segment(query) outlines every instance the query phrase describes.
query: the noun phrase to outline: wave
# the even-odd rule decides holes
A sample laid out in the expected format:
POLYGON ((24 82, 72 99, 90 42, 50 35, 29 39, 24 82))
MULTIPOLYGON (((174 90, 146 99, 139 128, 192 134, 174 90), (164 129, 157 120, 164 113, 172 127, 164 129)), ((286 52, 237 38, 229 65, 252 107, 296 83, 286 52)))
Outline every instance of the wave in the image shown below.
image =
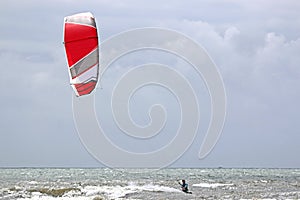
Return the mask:
POLYGON ((180 190, 173 188, 161 185, 146 184, 142 185, 131 183, 127 185, 119 185, 109 186, 105 185, 101 186, 97 185, 90 185, 74 187, 63 187, 59 188, 43 187, 31 187, 27 188, 23 187, 17 187, 9 188, 2 190, 0 196, 10 199, 35 200, 35 199, 46 200, 60 199, 61 200, 77 199, 82 200, 91 199, 96 200, 107 199, 116 199, 139 193, 147 192, 164 193, 162 192, 168 193, 181 192, 180 190))
POLYGON ((201 183, 197 184, 193 184, 194 187, 198 187, 209 188, 214 188, 228 186, 232 186, 235 184, 228 183, 230 184, 218 183, 201 183))
POLYGON ((47 200, 54 199, 73 199, 71 198, 79 195, 77 194, 81 194, 81 192, 80 188, 70 187, 59 188, 41 187, 31 187, 27 188, 23 187, 13 187, 11 188, 3 188, 1 191, 0 197, 3 197, 3 199, 18 199, 22 200, 35 199, 43 199, 47 200))
POLYGON ((131 194, 147 191, 148 192, 170 192, 168 193, 177 192, 181 192, 180 190, 173 188, 165 186, 149 184, 143 185, 128 184, 130 185, 124 186, 117 185, 115 186, 87 186, 82 190, 87 196, 91 196, 99 194, 103 194, 108 197, 113 199, 118 198, 125 197, 131 194))

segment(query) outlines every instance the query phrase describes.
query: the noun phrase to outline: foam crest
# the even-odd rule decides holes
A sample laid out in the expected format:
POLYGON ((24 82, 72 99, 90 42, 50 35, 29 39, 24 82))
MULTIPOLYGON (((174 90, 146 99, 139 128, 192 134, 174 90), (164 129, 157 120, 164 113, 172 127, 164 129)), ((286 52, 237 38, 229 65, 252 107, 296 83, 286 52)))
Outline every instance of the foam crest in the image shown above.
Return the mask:
POLYGON ((217 183, 200 183, 198 184, 193 184, 194 187, 198 187, 211 188, 223 187, 228 186, 232 186, 235 184, 231 184, 217 183))

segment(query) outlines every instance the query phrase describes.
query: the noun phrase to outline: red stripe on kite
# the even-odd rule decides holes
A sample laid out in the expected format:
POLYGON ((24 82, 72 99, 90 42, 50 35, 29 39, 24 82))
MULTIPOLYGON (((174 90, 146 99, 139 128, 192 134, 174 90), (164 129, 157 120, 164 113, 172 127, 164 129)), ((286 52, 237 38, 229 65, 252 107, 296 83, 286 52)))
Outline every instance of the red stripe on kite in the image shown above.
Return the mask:
POLYGON ((75 87, 79 95, 80 96, 85 95, 91 93, 91 91, 95 88, 96 84, 96 81, 90 81, 86 83, 76 84, 74 84, 75 87))
POLYGON ((66 23, 65 26, 65 34, 64 38, 67 57, 69 67, 70 67, 76 63, 96 48, 98 45, 97 31, 94 27, 76 24, 66 23))

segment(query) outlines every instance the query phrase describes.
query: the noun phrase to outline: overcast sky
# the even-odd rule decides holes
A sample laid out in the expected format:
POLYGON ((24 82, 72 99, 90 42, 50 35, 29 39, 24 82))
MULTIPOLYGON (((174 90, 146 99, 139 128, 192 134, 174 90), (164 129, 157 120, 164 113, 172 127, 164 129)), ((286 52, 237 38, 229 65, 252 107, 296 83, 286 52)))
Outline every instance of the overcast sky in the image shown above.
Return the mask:
MULTIPOLYGON (((134 28, 149 27, 160 27, 176 30, 192 38, 204 47, 217 66, 224 81, 227 97, 227 116, 223 132, 213 151, 203 160, 198 159, 199 147, 204 139, 200 132, 206 129, 207 125, 200 126, 199 135, 184 156, 174 163, 173 166, 198 167, 300 167, 300 55, 300 2, 296 0, 251 0, 247 0, 159 1, 141 1, 135 0, 115 1, 101 0, 85 1, 57 0, 47 1, 29 0, 25 1, 9 0, 1 0, 0 5, 0 60, 1 64, 0 83, 1 96, 0 101, 0 167, 96 167, 103 166, 89 154, 81 143, 73 121, 72 104, 72 90, 70 86, 63 44, 63 18, 74 13, 90 11, 96 16, 100 39, 102 41, 120 32, 134 28)), ((143 95, 159 94, 163 103, 174 97, 165 97, 166 93, 162 88, 152 87, 139 92, 131 101, 132 117, 141 124, 150 105, 157 102, 153 100, 146 101, 143 95)), ((110 81, 111 77, 117 77, 133 63, 141 64, 133 58, 121 60, 109 69, 103 79, 103 92, 97 91, 97 99, 106 98, 115 80, 110 81), (122 69, 124 63, 132 63, 122 69)), ((117 130, 112 122, 107 122, 111 116, 106 106, 107 100, 97 104, 97 112, 102 113, 100 117, 108 130, 112 130, 112 136, 117 130)), ((187 75, 192 84, 199 78, 197 97, 205 99, 208 95, 201 79, 189 71, 182 73, 187 75)), ((168 120, 165 132, 169 132, 178 126, 176 116, 168 120)), ((200 107, 203 111, 203 124, 208 123, 209 113, 204 100, 200 107)), ((148 62, 159 62, 157 53, 150 53, 153 60, 145 58, 148 62)), ((167 105, 166 108, 176 113, 176 101, 167 105)), ((167 54, 161 62, 169 59, 167 54)), ((176 67, 185 65, 177 62, 176 67)))

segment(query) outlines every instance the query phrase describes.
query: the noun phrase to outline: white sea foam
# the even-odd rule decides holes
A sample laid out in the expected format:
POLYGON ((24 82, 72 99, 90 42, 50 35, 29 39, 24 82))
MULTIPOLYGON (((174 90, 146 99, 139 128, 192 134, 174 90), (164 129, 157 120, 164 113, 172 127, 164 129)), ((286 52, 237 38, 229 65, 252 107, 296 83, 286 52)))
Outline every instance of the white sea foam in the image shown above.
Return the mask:
POLYGON ((29 181, 28 184, 34 185, 39 183, 36 181, 29 181))
POLYGON ((130 184, 126 186, 115 185, 117 186, 87 186, 82 189, 82 192, 86 194, 86 196, 93 196, 97 195, 102 194, 110 198, 118 198, 125 197, 126 195, 145 191, 154 192, 181 192, 180 190, 173 188, 165 186, 149 184, 143 185, 136 185, 133 183, 130 184))
POLYGON ((128 194, 134 193, 136 191, 128 189, 119 185, 115 185, 117 186, 87 186, 82 189, 82 192, 87 196, 105 195, 106 196, 110 198, 118 198, 123 197, 128 194))
POLYGON ((193 184, 194 187, 199 187, 210 188, 214 188, 228 186, 232 186, 235 184, 230 184, 216 183, 200 183, 198 184, 193 184))
POLYGON ((148 184, 148 185, 139 186, 135 186, 140 190, 143 191, 147 191, 162 192, 180 192, 182 191, 174 188, 173 188, 165 186, 157 185, 148 184))

